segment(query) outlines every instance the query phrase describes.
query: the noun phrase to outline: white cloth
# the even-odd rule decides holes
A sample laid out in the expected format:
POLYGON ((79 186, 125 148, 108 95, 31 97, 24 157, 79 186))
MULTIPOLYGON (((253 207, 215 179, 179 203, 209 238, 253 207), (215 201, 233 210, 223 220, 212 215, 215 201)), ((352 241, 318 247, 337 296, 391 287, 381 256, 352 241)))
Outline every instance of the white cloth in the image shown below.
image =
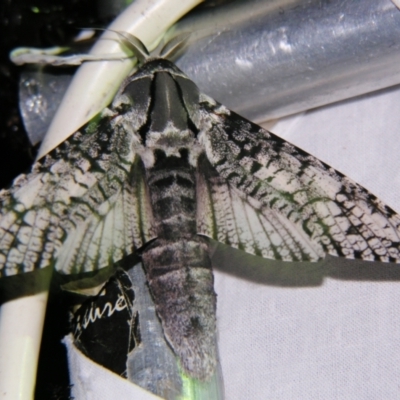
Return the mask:
MULTIPOLYGON (((219 345, 227 400, 257 399, 280 400, 342 399, 350 400, 371 399, 400 399, 400 282, 392 281, 369 282, 360 280, 348 281, 325 278, 321 286, 297 287, 283 287, 254 283, 223 273, 216 272, 216 290, 218 294, 218 309, 219 345)), ((400 212, 400 88, 398 87, 319 109, 281 121, 270 130, 324 161, 366 187, 394 209, 400 212)), ((376 264, 376 268, 386 268, 381 264, 376 264)))
POLYGON ((72 336, 68 335, 62 340, 67 349, 71 387, 71 395, 73 399, 80 400, 123 400, 127 399, 142 400, 160 400, 160 398, 131 383, 127 380, 114 373, 89 359, 74 346, 72 336))
MULTIPOLYGON (((239 265, 243 276, 254 259, 237 252, 218 251, 213 262, 224 262, 224 271, 215 271, 215 286, 218 297, 218 322, 220 355, 225 385, 226 400, 261 399, 280 400, 344 399, 349 400, 372 399, 400 399, 400 282, 390 281, 369 282, 361 279, 348 281, 319 275, 325 264, 321 263, 303 268, 299 265, 289 265, 280 269, 276 276, 272 273, 263 281, 253 277, 251 281, 227 272, 232 264, 239 265), (297 281, 293 286, 288 287, 288 282, 297 281)), ((400 211, 400 114, 398 110, 400 102, 400 87, 347 101, 282 120, 270 130, 324 161, 366 187, 396 210, 400 211)), ((131 394, 128 382, 86 360, 76 361, 77 354, 69 348, 75 366, 80 363, 79 375, 75 375, 75 398, 80 400, 93 399, 147 399, 146 394, 136 398, 133 384, 131 394)), ((376 264, 376 268, 386 268, 381 264, 376 264)), ((264 266, 258 262, 258 269, 264 266)))

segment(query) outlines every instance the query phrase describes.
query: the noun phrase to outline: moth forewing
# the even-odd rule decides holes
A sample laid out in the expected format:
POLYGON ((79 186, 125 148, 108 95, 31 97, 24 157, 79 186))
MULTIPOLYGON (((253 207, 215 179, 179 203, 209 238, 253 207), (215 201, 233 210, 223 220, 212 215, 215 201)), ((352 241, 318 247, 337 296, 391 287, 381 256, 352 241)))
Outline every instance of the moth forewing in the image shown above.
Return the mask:
MULTIPOLYGON (((215 117, 211 129, 202 137, 208 160, 223 180, 249 198, 256 200, 260 205, 259 210, 269 220, 272 213, 295 224, 296 228, 289 237, 298 232, 312 244, 313 252, 321 257, 327 253, 348 258, 383 261, 399 261, 398 217, 396 213, 376 199, 372 194, 337 171, 296 147, 287 143, 273 134, 266 135, 264 130, 233 113, 228 116, 219 116, 217 111, 213 113, 213 108, 219 108, 208 103, 207 108, 215 117), (265 170, 270 170, 271 174, 266 178, 265 170), (373 222, 379 220, 379 226, 373 222), (263 171, 257 177, 257 172, 263 171)), ((308 256, 309 252, 304 250, 303 261, 313 260, 315 256, 308 256)), ((281 237, 281 244, 288 241, 284 238, 286 233, 275 232, 281 237)))

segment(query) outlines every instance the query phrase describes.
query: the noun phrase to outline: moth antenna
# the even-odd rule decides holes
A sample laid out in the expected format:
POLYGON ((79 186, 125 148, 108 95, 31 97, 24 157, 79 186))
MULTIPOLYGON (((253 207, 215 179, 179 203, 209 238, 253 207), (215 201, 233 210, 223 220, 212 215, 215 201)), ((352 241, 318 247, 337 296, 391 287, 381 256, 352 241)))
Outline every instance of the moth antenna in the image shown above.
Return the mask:
POLYGON ((113 32, 118 35, 120 40, 122 44, 128 48, 137 58, 142 65, 145 62, 149 59, 150 55, 148 50, 141 40, 133 35, 126 32, 117 31, 110 29, 106 29, 104 30, 113 32))
POLYGON ((170 60, 178 58, 185 50, 187 48, 190 36, 190 33, 185 32, 176 36, 167 42, 162 48, 160 52, 160 57, 170 60))

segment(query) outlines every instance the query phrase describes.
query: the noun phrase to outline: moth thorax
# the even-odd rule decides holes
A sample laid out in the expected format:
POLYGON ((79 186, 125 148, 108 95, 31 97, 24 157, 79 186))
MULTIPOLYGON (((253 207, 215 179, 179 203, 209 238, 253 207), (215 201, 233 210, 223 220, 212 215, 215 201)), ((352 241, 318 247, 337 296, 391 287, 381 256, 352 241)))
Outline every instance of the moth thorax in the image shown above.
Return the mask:
POLYGON ((146 134, 146 148, 154 151, 157 150, 161 150, 168 157, 174 156, 180 158, 182 150, 186 150, 187 154, 189 154, 189 163, 194 166, 197 164, 197 159, 201 149, 199 144, 195 137, 195 135, 190 129, 182 130, 178 129, 171 123, 161 132, 155 132, 151 131, 146 134))

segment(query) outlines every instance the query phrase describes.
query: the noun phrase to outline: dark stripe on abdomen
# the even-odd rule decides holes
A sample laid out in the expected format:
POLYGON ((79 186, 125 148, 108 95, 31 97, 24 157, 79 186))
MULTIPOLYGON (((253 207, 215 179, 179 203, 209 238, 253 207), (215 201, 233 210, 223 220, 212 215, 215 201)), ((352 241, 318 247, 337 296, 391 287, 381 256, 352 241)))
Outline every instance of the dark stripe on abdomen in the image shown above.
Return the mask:
POLYGON ((188 166, 184 164, 181 168, 176 167, 168 169, 156 169, 148 171, 148 183, 149 187, 157 237, 173 241, 196 235, 196 210, 195 175, 192 167, 188 166))

